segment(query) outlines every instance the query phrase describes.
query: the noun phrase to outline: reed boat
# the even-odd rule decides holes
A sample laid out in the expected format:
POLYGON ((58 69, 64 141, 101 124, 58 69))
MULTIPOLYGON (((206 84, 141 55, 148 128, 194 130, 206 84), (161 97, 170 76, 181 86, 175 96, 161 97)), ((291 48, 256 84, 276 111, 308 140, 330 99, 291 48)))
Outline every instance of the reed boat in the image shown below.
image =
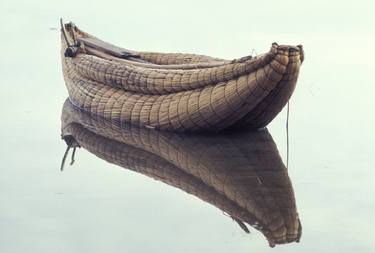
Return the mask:
POLYGON ((302 229, 297 210, 293 188, 286 168, 281 159, 276 146, 268 131, 241 131, 208 135, 170 132, 140 127, 130 124, 122 125, 83 111, 74 106, 67 100, 64 105, 62 116, 62 137, 69 147, 81 147, 98 157, 108 162, 147 176, 182 190, 218 208, 234 220, 245 232, 249 232, 249 226, 261 232, 266 238, 271 247, 276 245, 299 241, 302 229))
POLYGON ((64 78, 71 102, 79 108, 107 119, 146 127, 180 132, 219 131, 229 128, 246 128, 257 129, 265 127, 282 109, 288 101, 295 89, 300 67, 304 59, 304 53, 301 45, 295 46, 272 44, 269 52, 256 56, 246 56, 238 59, 228 60, 202 55, 173 53, 140 52, 122 48, 103 41, 83 31, 72 23, 61 23, 62 64, 64 78))

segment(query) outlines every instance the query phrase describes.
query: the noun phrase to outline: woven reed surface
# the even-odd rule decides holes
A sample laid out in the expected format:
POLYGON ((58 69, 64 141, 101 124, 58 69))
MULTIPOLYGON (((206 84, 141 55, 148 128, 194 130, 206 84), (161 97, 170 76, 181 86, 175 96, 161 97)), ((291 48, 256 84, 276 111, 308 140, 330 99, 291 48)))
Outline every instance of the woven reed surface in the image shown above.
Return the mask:
MULTIPOLYGON (((64 130, 73 135, 81 146, 98 157, 112 163, 120 166, 126 169, 132 170, 180 189, 199 198, 200 199, 215 206, 232 217, 252 225, 260 223, 253 215, 242 208, 236 203, 225 196, 219 193, 211 187, 205 184, 199 179, 185 172, 169 162, 158 156, 146 151, 134 147, 96 134, 85 128, 81 125, 76 123, 72 123, 64 130)), ((269 231, 264 231, 268 235, 269 231)))
MULTIPOLYGON (((256 58, 249 57, 217 64, 221 60, 200 55, 149 53, 138 54, 153 64, 147 64, 122 60, 109 60, 80 52, 75 58, 63 57, 63 72, 71 101, 80 108, 104 117, 113 121, 122 121, 141 126, 149 126, 160 129, 183 132, 206 131, 219 131, 233 125, 240 126, 246 125, 255 128, 259 128, 268 124, 285 105, 294 89, 302 57, 300 48, 288 46, 279 46, 274 44, 269 52, 256 58), (158 65, 156 69, 154 63, 179 64, 180 69, 163 69, 165 65, 158 65), (190 67, 199 61, 205 61, 205 67, 196 64, 196 69, 183 69, 187 61, 190 67)), ((92 36, 83 32, 79 31, 79 36, 92 36)), ((65 41, 62 40, 62 51, 66 49, 65 41)))
MULTIPOLYGON (((123 50, 121 51, 129 52, 139 56, 143 60, 148 62, 152 64, 163 65, 189 64, 196 63, 219 62, 225 62, 228 60, 213 57, 204 55, 184 53, 167 53, 159 52, 137 51, 131 50, 123 48, 116 46, 118 48, 123 50)), ((94 39, 99 41, 103 41, 94 36, 76 27, 75 26, 75 30, 79 38, 80 37, 94 39)), ((107 42, 106 43, 111 44, 107 42)))
POLYGON ((226 60, 212 57, 204 55, 191 54, 177 53, 167 53, 147 52, 137 52, 140 56, 140 58, 154 64, 163 65, 169 65, 190 64, 195 63, 216 62, 226 62, 226 60))
POLYGON ((100 117, 96 117, 75 109, 68 101, 64 107, 62 119, 63 123, 62 129, 63 135, 73 135, 80 145, 97 155, 106 160, 124 167, 132 169, 180 188, 216 206, 230 215, 259 229, 267 238, 271 245, 299 240, 301 229, 295 204, 293 189, 284 165, 281 160, 272 138, 267 131, 259 133, 226 134, 205 136, 201 135, 176 134, 135 127, 131 125, 116 125, 100 117))
POLYGON ((301 63, 301 59, 299 55, 289 54, 289 61, 287 66, 286 71, 281 80, 273 90, 257 105, 254 109, 235 124, 235 127, 239 127, 252 128, 256 129, 264 127, 270 123, 282 109, 290 98, 296 86, 297 81, 299 73, 299 68, 301 63))
MULTIPOLYGON (((193 65, 189 63, 188 66, 181 64, 175 67, 179 69, 170 69, 170 65, 164 66, 160 66, 156 69, 154 64, 137 63, 130 61, 122 60, 116 61, 103 59, 97 56, 81 53, 72 58, 69 57, 64 59, 67 66, 84 77, 110 86, 122 88, 129 91, 133 91, 148 94, 163 94, 174 93, 180 91, 190 90, 209 85, 213 85, 222 82, 226 82, 235 78, 251 73, 264 66, 270 64, 274 61, 273 66, 278 74, 282 74, 288 57, 284 50, 278 51, 275 45, 272 51, 262 56, 256 58, 246 57, 240 60, 234 60, 218 66, 214 63, 210 63, 217 67, 211 67, 199 68, 199 64, 193 65), (187 70, 184 67, 194 68, 187 70)), ((272 71, 268 67, 266 71, 272 71)), ((63 45, 66 40, 62 40, 63 45)))

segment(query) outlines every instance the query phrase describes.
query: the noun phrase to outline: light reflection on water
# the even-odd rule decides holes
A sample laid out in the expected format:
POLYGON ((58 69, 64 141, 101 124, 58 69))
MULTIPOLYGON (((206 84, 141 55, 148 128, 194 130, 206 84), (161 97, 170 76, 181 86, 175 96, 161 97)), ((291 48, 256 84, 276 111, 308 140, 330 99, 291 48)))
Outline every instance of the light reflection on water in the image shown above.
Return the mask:
MULTIPOLYGON (((249 132, 225 133, 208 135, 178 134, 112 123, 78 110, 67 100, 64 105, 62 120, 62 135, 68 146, 73 148, 82 147, 97 156, 113 164, 132 170, 181 189, 217 207, 236 221, 245 232, 250 233, 247 224, 257 229, 265 235, 271 247, 278 245, 300 240, 301 232, 301 226, 296 207, 294 193, 286 168, 282 162, 275 144, 267 130, 256 132, 249 132)), ((72 159, 75 154, 73 150, 72 159)))

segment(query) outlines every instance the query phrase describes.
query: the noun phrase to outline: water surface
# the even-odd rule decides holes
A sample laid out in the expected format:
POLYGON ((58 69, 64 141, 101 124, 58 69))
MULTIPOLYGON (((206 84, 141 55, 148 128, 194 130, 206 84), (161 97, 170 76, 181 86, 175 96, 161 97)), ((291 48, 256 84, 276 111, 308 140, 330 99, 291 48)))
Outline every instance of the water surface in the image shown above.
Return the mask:
MULTIPOLYGON (((299 1, 283 1, 271 5, 244 1, 222 4, 215 2, 202 2, 140 1, 136 2, 110 1, 94 4, 72 1, 57 2, 49 1, 2 1, 0 5, 0 31, 4 38, 0 40, 2 51, 0 60, 1 94, 0 155, 0 248, 1 252, 176 252, 205 252, 209 251, 264 252, 374 252, 372 225, 375 204, 371 197, 375 190, 373 169, 375 164, 373 144, 375 140, 373 65, 375 36, 373 30, 375 23, 372 13, 373 2, 363 1, 352 4, 319 1, 303 4, 299 1), (66 145, 60 136, 62 107, 67 95, 62 76, 59 55, 59 34, 56 29, 60 15, 99 37, 131 49, 176 52, 200 53, 230 59, 250 54, 254 48, 258 53, 267 51, 272 42, 303 44, 306 54, 297 87, 291 101, 289 177, 295 194, 296 206, 303 228, 300 242, 270 248, 262 233, 250 227, 251 234, 246 234, 240 226, 216 207, 179 189, 109 163, 82 149, 77 150, 75 164, 60 172, 59 167, 66 145)), ((286 153, 285 115, 284 111, 269 125, 269 131, 285 164, 286 153)))

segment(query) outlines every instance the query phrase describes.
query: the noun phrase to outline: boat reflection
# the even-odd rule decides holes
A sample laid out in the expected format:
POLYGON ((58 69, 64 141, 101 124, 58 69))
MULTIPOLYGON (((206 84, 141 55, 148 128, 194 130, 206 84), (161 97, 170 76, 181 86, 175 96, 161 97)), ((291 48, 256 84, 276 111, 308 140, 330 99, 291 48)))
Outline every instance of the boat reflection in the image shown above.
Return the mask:
POLYGON ((249 232, 247 225, 259 230, 267 239, 271 247, 276 245, 299 241, 301 234, 301 226, 297 212, 293 188, 286 169, 280 157, 276 146, 268 131, 227 133, 205 135, 179 134, 138 127, 130 125, 122 125, 118 122, 109 122, 103 119, 86 113, 77 109, 67 100, 64 105, 62 116, 62 137, 70 147, 82 147, 97 156, 109 162, 145 175, 180 189, 197 197, 215 206, 226 213, 236 221, 244 231, 249 232))

